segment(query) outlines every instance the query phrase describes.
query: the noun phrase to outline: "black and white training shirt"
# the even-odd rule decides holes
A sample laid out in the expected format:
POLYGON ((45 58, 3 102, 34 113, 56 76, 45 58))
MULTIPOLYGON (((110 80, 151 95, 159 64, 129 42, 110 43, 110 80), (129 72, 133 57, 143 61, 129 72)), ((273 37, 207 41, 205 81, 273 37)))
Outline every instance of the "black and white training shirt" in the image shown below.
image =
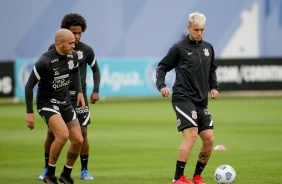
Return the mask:
POLYGON ((69 84, 71 79, 77 87, 77 92, 82 92, 81 87, 80 80, 80 75, 78 67, 78 56, 75 50, 71 54, 65 55, 61 55, 57 53, 56 49, 51 49, 43 54, 38 60, 35 64, 33 69, 26 84, 25 89, 25 93, 26 107, 27 113, 33 113, 33 90, 34 86, 38 83, 38 88, 37 95, 36 99, 37 109, 41 109, 45 103, 49 102, 53 103, 57 105, 61 108, 67 107, 71 105, 69 90, 69 84))
POLYGON ((173 102, 178 101, 185 101, 189 100, 193 102, 196 106, 201 107, 207 106, 208 102, 208 93, 211 89, 215 89, 219 90, 219 86, 217 80, 216 71, 217 67, 215 62, 213 46, 209 43, 203 40, 198 42, 190 40, 188 35, 185 39, 173 45, 169 50, 167 54, 159 63, 158 67, 156 71, 156 85, 159 91, 165 86, 165 79, 166 73, 175 68, 176 76, 175 82, 173 87, 172 100, 173 102))
MULTIPOLYGON (((93 91, 99 93, 100 77, 100 71, 98 63, 96 59, 95 54, 92 48, 86 44, 82 42, 78 42, 78 44, 76 44, 74 50, 77 52, 78 56, 80 72, 81 84, 82 90, 85 95, 86 95, 87 86, 86 82, 87 70, 87 64, 89 65, 92 71, 93 75, 94 86, 93 91)), ((69 89, 72 94, 76 89, 75 85, 74 85, 71 80, 70 84, 69 89)), ((49 50, 54 48, 55 46, 53 43, 49 48, 49 50)), ((78 97, 75 95, 70 96, 73 98, 74 98, 78 97)))

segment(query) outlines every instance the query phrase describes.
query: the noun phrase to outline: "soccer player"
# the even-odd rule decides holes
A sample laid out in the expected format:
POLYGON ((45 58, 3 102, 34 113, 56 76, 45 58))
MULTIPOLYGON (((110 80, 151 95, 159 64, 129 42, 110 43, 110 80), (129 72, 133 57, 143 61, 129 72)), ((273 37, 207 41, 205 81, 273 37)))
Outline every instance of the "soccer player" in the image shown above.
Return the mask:
POLYGON ((189 15, 189 23, 187 26, 189 34, 186 38, 172 46, 165 57, 159 62, 156 72, 156 85, 163 97, 168 97, 170 94, 170 89, 165 84, 165 74, 174 68, 176 73, 176 79, 173 87, 172 100, 172 105, 177 117, 177 128, 179 132, 181 131, 183 135, 183 140, 179 147, 174 178, 172 184, 204 184, 201 175, 211 155, 214 139, 212 118, 207 106, 208 104, 208 92, 210 91, 212 99, 217 99, 219 96, 219 88, 216 73, 216 65, 214 55, 214 50, 212 45, 202 39, 206 21, 206 16, 198 12, 195 12, 189 15), (184 175, 184 170, 192 149, 197 139, 197 135, 199 135, 202 141, 202 146, 199 151, 198 159, 192 180, 190 183, 184 175))
POLYGON ((56 164, 62 150, 68 139, 71 142, 67 152, 67 156, 65 165, 59 179, 60 182, 68 184, 73 184, 74 182, 70 175, 74 164, 80 152, 83 141, 83 137, 80 128, 76 114, 72 106, 68 87, 71 79, 76 87, 77 99, 76 103, 81 105, 84 110, 85 104, 80 82, 80 75, 78 65, 78 54, 73 50, 75 46, 75 38, 72 32, 67 29, 61 29, 57 31, 55 38, 55 48, 50 50, 42 55, 35 64, 27 82, 25 88, 25 95, 27 115, 26 120, 27 125, 30 129, 34 128, 33 95, 33 88, 38 82, 38 88, 36 101, 38 113, 43 119, 54 134, 55 138, 51 145, 47 169, 47 171, 43 179, 44 183, 54 184, 58 183, 55 174, 56 164))
MULTIPOLYGON (((81 167, 81 171, 80 178, 86 180, 92 180, 95 178, 89 174, 88 169, 89 148, 89 144, 87 136, 87 127, 90 122, 90 113, 88 104, 87 100, 86 89, 86 83, 87 65, 89 65, 92 71, 92 76, 94 83, 94 87, 92 93, 90 97, 90 103, 95 104, 99 99, 100 70, 93 50, 91 47, 80 41, 82 34, 86 29, 87 26, 86 21, 80 14, 75 13, 71 13, 65 15, 61 23, 61 27, 70 30, 74 34, 75 38, 75 49, 78 54, 80 73, 82 89, 85 100, 85 108, 83 109, 76 104, 77 98, 75 85, 71 82, 69 87, 71 98, 72 104, 77 114, 81 128, 82 134, 84 139, 81 150, 80 155, 81 167)), ((45 148, 45 167, 42 173, 39 177, 39 180, 42 180, 45 174, 49 156, 49 152, 51 144, 54 140, 54 136, 50 128, 48 128, 47 135, 44 146, 45 148)), ((55 46, 52 44, 49 49, 51 49, 55 46)))

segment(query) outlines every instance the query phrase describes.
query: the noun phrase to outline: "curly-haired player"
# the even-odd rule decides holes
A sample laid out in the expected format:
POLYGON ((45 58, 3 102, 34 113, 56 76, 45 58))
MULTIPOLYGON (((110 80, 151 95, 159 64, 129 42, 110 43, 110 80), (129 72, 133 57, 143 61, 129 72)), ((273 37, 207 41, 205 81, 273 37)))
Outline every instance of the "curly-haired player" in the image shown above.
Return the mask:
MULTIPOLYGON (((87 64, 89 65, 92 71, 93 76, 94 86, 92 93, 90 97, 90 103, 95 104, 99 99, 99 95, 100 75, 100 71, 94 52, 92 48, 86 44, 80 41, 83 32, 86 30, 87 26, 85 18, 79 14, 75 13, 71 13, 66 15, 65 15, 61 22, 61 27, 70 30, 74 34, 75 38, 75 46, 74 50, 76 51, 78 55, 80 72, 81 81, 81 85, 83 93, 85 100, 85 107, 83 110, 80 105, 78 107, 76 104, 76 96, 77 96, 75 87, 71 81, 69 89, 72 101, 72 105, 75 110, 78 117, 82 133, 84 139, 81 150, 80 154, 81 168, 81 174, 80 178, 86 180, 92 180, 95 178, 89 174, 88 169, 89 148, 89 144, 87 136, 87 127, 90 122, 90 112, 87 100, 86 89, 86 84, 87 64)), ((39 181, 43 179, 46 172, 46 167, 48 163, 50 147, 54 139, 54 135, 49 127, 48 130, 47 135, 44 146, 45 150, 45 169, 39 177, 39 181)), ((49 50, 53 48, 54 44, 50 46, 49 50)))

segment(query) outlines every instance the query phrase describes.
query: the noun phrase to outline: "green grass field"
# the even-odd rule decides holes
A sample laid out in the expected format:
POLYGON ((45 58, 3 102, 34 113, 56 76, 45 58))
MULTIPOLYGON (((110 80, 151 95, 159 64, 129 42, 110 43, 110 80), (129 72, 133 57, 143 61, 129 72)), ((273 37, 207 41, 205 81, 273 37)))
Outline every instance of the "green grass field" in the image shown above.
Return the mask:
MULTIPOLYGON (((78 160, 72 173, 75 183, 116 184, 170 184, 174 174, 177 150, 183 135, 176 131, 176 124, 175 115, 171 107, 170 99, 164 99, 160 97, 159 100, 124 100, 100 102, 91 106, 92 123, 89 127, 89 138, 91 145, 89 165, 89 170, 95 177, 95 181, 83 181, 79 179, 80 164, 78 160)), ((267 183, 276 184, 282 183, 282 115, 281 111, 282 97, 223 97, 217 100, 210 100, 209 108, 212 114, 215 127, 215 145, 222 144, 227 147, 227 151, 213 151, 211 158, 203 174, 204 180, 209 184, 215 183, 213 177, 215 169, 220 165, 227 164, 233 166, 237 173, 237 179, 235 183, 242 184, 263 184, 267 183)), ((44 183, 37 180, 44 166, 44 155, 43 144, 46 134, 46 125, 36 112, 35 130, 29 130, 25 123, 25 105, 13 105, 1 104, 0 109, 0 150, 0 183, 19 184, 31 184, 44 183)), ((190 179, 194 171, 198 150, 200 146, 200 140, 198 139, 186 167, 185 174, 190 179)), ((56 175, 60 174, 65 160, 66 146, 57 163, 56 175)))

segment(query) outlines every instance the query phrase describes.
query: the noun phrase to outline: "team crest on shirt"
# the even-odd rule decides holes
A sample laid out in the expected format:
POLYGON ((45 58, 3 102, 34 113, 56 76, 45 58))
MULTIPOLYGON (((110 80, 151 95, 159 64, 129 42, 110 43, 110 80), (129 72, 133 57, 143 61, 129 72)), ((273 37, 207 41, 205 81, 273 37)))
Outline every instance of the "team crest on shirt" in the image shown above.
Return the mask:
POLYGON ((74 67, 74 65, 73 60, 70 60, 68 63, 69 66, 68 66, 71 71, 74 67))
POLYGON ((83 52, 81 51, 77 51, 78 57, 79 60, 83 58, 83 52))
POLYGON ((209 56, 209 52, 207 48, 205 48, 204 50, 203 48, 204 54, 205 56, 209 56))
POLYGON ((195 111, 193 111, 191 112, 192 116, 193 119, 197 119, 197 112, 195 111))

